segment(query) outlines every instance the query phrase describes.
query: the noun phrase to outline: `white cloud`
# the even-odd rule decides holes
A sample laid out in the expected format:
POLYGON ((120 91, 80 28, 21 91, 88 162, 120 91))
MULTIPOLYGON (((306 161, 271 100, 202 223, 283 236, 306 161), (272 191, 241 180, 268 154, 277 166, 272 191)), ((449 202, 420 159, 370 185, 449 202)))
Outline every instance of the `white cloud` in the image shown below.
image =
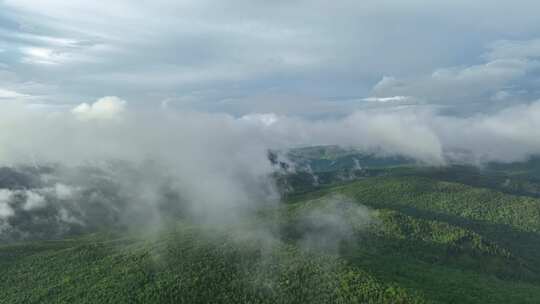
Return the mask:
POLYGON ((466 118, 440 117, 430 118, 432 127, 447 149, 458 149, 472 152, 475 161, 481 162, 492 160, 506 162, 523 160, 530 156, 540 154, 540 110, 540 100, 526 105, 518 105, 507 108, 491 115, 481 114, 466 118))
POLYGON ((9 99, 13 100, 23 98, 29 97, 29 95, 19 93, 15 91, 4 89, 0 88, 0 99, 9 99))
POLYGON ((407 96, 392 96, 390 97, 370 97, 362 99, 363 101, 374 102, 385 103, 402 102, 407 101, 411 99, 411 97, 407 96))
POLYGON ((127 103, 126 101, 114 96, 108 96, 102 98, 91 104, 83 103, 73 108, 72 113, 82 120, 105 119, 114 119, 118 118, 124 112, 127 103))
POLYGON ((279 117, 274 113, 253 113, 255 114, 250 114, 242 116, 241 120, 248 122, 257 124, 261 124, 268 127, 272 125, 278 121, 279 117))
MULTIPOLYGON (((273 204, 278 198, 271 176, 274 170, 267 158, 267 149, 284 149, 295 146, 318 145, 341 145, 380 155, 401 155, 431 164, 445 164, 446 156, 453 151, 468 151, 467 157, 458 160, 481 163, 489 160, 511 161, 522 160, 531 155, 540 153, 540 101, 526 105, 512 106, 496 113, 461 117, 446 116, 421 108, 372 110, 356 111, 345 117, 311 120, 283 115, 255 113, 238 118, 230 115, 187 112, 161 109, 151 113, 121 108, 127 113, 113 124, 82 121, 69 112, 52 113, 28 110, 24 107, 10 108, 0 104, 0 164, 59 163, 59 176, 49 175, 41 177, 42 188, 18 191, 16 198, 24 198, 23 204, 13 199, 10 191, 0 191, 0 219, 10 218, 22 209, 38 212, 47 204, 55 207, 58 217, 65 222, 84 220, 84 208, 79 210, 79 197, 87 195, 89 201, 111 202, 105 193, 84 190, 95 173, 101 181, 118 182, 119 197, 124 197, 148 218, 159 216, 155 208, 165 185, 179 192, 194 214, 216 221, 230 221, 256 204, 273 204), (127 170, 122 169, 117 173, 109 160, 119 160, 131 164, 127 170), (92 164, 101 169, 93 173, 78 169, 87 164, 92 164)), ((78 114, 110 116, 110 107, 102 105, 126 103, 116 98, 108 97, 86 107, 78 114)))
POLYGON ((46 207, 47 203, 44 197, 40 194, 33 191, 25 191, 26 196, 26 200, 23 206, 23 209, 27 211, 41 208, 46 207))
POLYGON ((226 161, 221 159, 214 166, 220 167, 227 163, 233 164, 231 157, 238 157, 238 165, 247 166, 244 162, 252 163, 244 155, 254 149, 259 152, 269 148, 282 148, 301 145, 320 145, 333 144, 356 147, 362 150, 389 155, 402 155, 430 163, 444 163, 446 151, 469 149, 475 160, 489 159, 507 161, 519 160, 536 153, 540 154, 538 142, 540 126, 540 101, 524 105, 515 105, 491 114, 456 117, 440 115, 432 109, 415 107, 403 108, 379 108, 356 111, 344 117, 312 120, 270 113, 253 113, 236 118, 225 114, 207 114, 178 111, 170 109, 149 113, 128 110, 125 106, 126 102, 116 97, 105 97, 92 104, 79 105, 73 112, 74 116, 39 111, 25 111, 24 107, 15 111, 5 108, 0 115, 0 128, 10 132, 0 132, 0 160, 10 163, 29 160, 34 157, 39 161, 76 163, 90 159, 116 159, 141 160, 156 154, 161 158, 163 153, 176 162, 177 153, 193 152, 192 163, 208 162, 206 154, 220 153, 230 156, 226 161), (114 129, 107 124, 89 124, 84 122, 101 119, 116 121, 114 129), (20 137, 29 138, 21 143, 20 137))
POLYGON ((21 60, 26 63, 43 64, 52 65, 57 64, 61 61, 61 56, 52 49, 39 47, 27 47, 20 49, 24 56, 21 60))
POLYGON ((71 187, 67 185, 60 183, 56 183, 54 188, 56 197, 62 200, 66 200, 72 198, 74 194, 74 189, 71 187))
POLYGON ((14 211, 10 205, 9 204, 10 201, 13 193, 9 190, 5 189, 0 189, 0 220, 14 215, 14 211))
POLYGON ((536 58, 540 56, 538 40, 524 42, 520 41, 514 42, 506 41, 493 44, 488 52, 483 56, 487 61, 483 63, 467 66, 458 66, 435 69, 430 75, 417 76, 398 78, 385 76, 374 86, 372 91, 375 96, 414 96, 429 102, 445 104, 462 104, 472 102, 484 102, 488 109, 490 100, 499 100, 504 90, 506 98, 513 96, 511 91, 518 91, 522 94, 533 94, 532 98, 540 97, 534 94, 535 88, 530 86, 529 82, 535 79, 540 80, 537 73, 540 69, 540 61, 536 58))

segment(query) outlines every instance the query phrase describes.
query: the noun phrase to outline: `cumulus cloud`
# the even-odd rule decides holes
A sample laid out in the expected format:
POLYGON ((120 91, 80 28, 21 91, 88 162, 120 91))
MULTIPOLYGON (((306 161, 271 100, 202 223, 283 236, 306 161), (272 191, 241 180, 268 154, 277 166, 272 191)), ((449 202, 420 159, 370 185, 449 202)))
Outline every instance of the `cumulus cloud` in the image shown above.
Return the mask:
POLYGON ((117 118, 125 111, 126 101, 114 96, 108 96, 100 99, 91 104, 83 103, 75 107, 72 111, 77 117, 84 120, 95 119, 112 119, 117 118))

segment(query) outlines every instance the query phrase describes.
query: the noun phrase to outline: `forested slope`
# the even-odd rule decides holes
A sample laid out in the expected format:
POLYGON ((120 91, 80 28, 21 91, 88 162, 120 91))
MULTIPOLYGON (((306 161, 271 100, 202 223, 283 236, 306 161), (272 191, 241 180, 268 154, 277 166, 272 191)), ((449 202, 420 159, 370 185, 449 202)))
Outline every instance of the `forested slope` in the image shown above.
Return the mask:
POLYGON ((261 211, 246 221, 222 227, 183 220, 146 236, 113 232, 92 234, 59 241, 30 242, 0 246, 0 303, 285 303, 538 303, 540 296, 540 198, 507 194, 491 189, 474 187, 420 176, 378 176, 291 196, 279 206, 261 211))

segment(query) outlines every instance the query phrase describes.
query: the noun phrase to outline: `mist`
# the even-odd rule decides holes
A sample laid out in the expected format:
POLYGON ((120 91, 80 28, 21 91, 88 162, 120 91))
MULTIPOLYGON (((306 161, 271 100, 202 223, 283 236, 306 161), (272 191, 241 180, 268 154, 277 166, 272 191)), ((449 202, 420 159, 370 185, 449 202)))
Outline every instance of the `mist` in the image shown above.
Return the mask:
POLYGON ((61 236, 68 233, 111 226, 159 227, 167 216, 178 215, 214 225, 234 223, 263 207, 279 205, 280 193, 271 174, 280 168, 268 160, 268 151, 315 145, 339 145, 382 156, 404 156, 428 165, 445 166, 449 161, 476 164, 492 161, 508 162, 524 160, 540 152, 540 102, 511 107, 496 113, 462 117, 444 116, 433 109, 417 108, 403 108, 356 111, 347 116, 318 120, 264 113, 254 113, 238 117, 229 114, 180 111, 163 108, 145 111, 130 108, 129 102, 116 97, 104 97, 92 103, 84 103, 67 110, 35 110, 17 102, 1 104, 0 117, 0 166, 5 167, 8 178, 0 181, 0 229, 3 239, 23 239, 35 237, 32 231, 41 231, 39 237, 61 236), (20 180, 9 181, 16 175, 20 180))
POLYGON ((343 243, 354 244, 358 237, 358 233, 376 225, 378 222, 375 212, 367 207, 356 203, 351 199, 344 196, 334 195, 335 196, 325 197, 311 202, 306 205, 312 208, 307 208, 298 212, 295 230, 299 233, 299 238, 298 243, 303 249, 308 250, 319 251, 336 255, 340 253, 340 247, 343 243))

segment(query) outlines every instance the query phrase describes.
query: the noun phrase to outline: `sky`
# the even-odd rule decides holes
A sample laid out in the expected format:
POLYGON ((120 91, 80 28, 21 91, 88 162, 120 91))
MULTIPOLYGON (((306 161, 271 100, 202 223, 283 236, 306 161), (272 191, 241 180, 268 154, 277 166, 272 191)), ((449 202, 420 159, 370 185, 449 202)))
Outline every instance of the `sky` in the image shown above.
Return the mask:
POLYGON ((126 1, 0 0, 0 100, 19 100, 34 109, 62 109, 96 101, 105 96, 112 96, 129 101, 131 107, 149 109, 164 107, 209 112, 223 112, 238 116, 253 113, 272 113, 305 117, 342 116, 360 109, 414 107, 434 108, 444 115, 468 116, 499 111, 512 106, 529 104, 540 98, 540 29, 537 13, 540 9, 540 2, 532 0, 504 1, 429 1, 425 0, 341 1, 213 1, 126 1))

